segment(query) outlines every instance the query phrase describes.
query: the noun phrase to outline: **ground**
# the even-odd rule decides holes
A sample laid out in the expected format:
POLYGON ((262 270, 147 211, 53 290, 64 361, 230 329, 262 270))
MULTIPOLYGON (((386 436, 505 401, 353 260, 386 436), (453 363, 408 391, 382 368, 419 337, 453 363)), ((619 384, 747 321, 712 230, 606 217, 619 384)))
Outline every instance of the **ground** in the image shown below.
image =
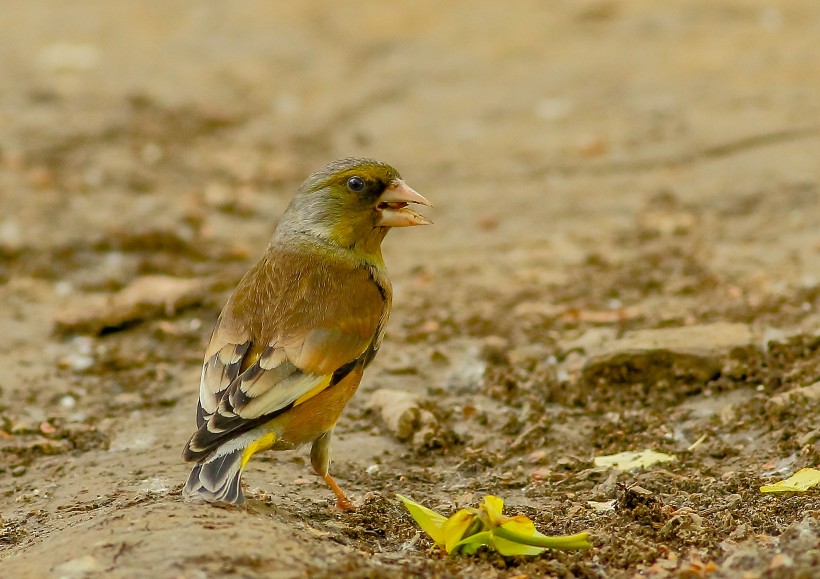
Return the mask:
POLYGON ((372 577, 417 576, 512 577, 815 577, 820 575, 820 493, 763 494, 758 489, 820 462, 820 56, 820 18, 814 0, 758 1, 369 2, 73 2, 15 2, 0 14, 0 328, 0 482, 0 574, 4 577, 372 577), (384 253, 395 286, 394 309, 382 350, 338 425, 332 471, 360 508, 352 514, 335 511, 332 493, 312 473, 305 450, 260 456, 246 471, 247 508, 185 503, 179 494, 189 468, 180 457, 192 429, 201 358, 217 313, 240 277, 259 255, 298 183, 326 160, 351 155, 372 155, 396 165, 409 184, 433 202, 433 226, 391 232, 384 253), (394 498, 398 492, 447 514, 494 493, 549 535, 590 530, 594 547, 584 552, 549 552, 534 558, 506 558, 485 551, 473 557, 448 557, 433 547, 394 498), (595 456, 648 448, 674 455, 677 461, 622 472, 594 465, 595 456))

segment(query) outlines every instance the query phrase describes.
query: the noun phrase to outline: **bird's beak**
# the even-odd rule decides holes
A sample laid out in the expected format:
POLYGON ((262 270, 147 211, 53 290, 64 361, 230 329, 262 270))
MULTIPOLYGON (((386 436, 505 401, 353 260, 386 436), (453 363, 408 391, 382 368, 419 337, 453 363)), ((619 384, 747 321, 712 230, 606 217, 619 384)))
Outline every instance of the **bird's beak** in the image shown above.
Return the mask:
POLYGON ((376 206, 377 216, 377 226, 386 227, 400 227, 433 224, 429 220, 407 207, 408 204, 413 203, 432 207, 431 203, 424 197, 411 188, 402 179, 393 179, 380 197, 376 206))

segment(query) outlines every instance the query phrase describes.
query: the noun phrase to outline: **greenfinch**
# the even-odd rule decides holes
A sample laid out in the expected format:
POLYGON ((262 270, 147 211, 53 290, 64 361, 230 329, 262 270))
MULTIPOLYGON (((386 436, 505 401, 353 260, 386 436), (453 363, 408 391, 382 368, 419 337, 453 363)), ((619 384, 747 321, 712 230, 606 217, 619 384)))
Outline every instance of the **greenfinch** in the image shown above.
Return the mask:
POLYGON ((407 185, 392 166, 372 159, 348 158, 326 164, 301 184, 276 229, 262 259, 245 274, 219 316, 204 357, 196 418, 197 429, 184 448, 183 459, 195 463, 182 494, 187 497, 236 504, 245 502, 240 478, 252 455, 259 451, 291 449, 311 442, 311 466, 336 494, 339 509, 353 510, 352 503, 329 474, 332 432, 342 411, 358 387, 364 371, 380 348, 391 307, 392 292, 381 251, 381 243, 390 228, 430 224, 429 220, 407 207, 411 204, 431 205, 425 198, 407 185))

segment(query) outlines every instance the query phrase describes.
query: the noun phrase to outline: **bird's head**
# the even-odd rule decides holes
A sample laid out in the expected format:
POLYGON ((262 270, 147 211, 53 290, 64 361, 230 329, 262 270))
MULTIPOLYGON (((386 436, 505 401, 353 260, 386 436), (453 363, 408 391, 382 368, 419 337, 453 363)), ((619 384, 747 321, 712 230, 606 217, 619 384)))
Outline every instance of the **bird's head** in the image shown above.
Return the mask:
POLYGON ((338 246, 366 253, 377 252, 381 242, 389 228, 431 224, 426 218, 409 208, 409 204, 432 205, 425 198, 407 185, 393 166, 372 159, 358 158, 347 158, 329 163, 311 175, 300 187, 282 219, 279 229, 288 232, 292 231, 321 238, 338 246))

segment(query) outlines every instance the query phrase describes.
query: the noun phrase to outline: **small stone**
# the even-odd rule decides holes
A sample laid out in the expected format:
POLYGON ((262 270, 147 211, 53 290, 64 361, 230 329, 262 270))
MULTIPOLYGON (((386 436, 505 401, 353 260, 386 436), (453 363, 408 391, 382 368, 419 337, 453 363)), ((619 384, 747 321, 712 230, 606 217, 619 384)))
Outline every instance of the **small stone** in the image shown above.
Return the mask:
POLYGON ((614 499, 607 501, 587 501, 587 503, 595 512, 602 513, 611 512, 615 510, 616 499, 614 499))
POLYGON ((139 490, 151 495, 162 496, 168 494, 171 487, 167 480, 159 477, 151 477, 151 478, 143 480, 139 490))
POLYGON ((544 481, 548 479, 554 472, 548 467, 544 466, 533 470, 530 474, 531 479, 536 482, 540 481, 544 481))
POLYGON ((603 344, 599 351, 590 357, 584 366, 582 375, 585 383, 591 385, 607 382, 635 383, 642 382, 649 383, 682 378, 695 383, 705 383, 719 375, 729 358, 730 352, 735 348, 754 344, 754 337, 750 328, 743 324, 716 323, 702 325, 637 331, 626 334, 623 338, 603 344))
POLYGON ((767 410, 773 414, 779 414, 797 406, 820 400, 820 381, 811 385, 795 388, 779 394, 770 398, 767 404, 767 410))
POLYGON ((74 371, 80 373, 84 372, 90 369, 94 366, 95 362, 94 358, 91 356, 78 353, 72 353, 60 360, 60 365, 69 368, 74 371))
POLYGON ((18 222, 9 218, 5 218, 0 224, 0 247, 10 253, 18 252, 23 246, 24 242, 22 230, 18 222))
POLYGON ((54 290, 56 294, 61 297, 67 296, 73 292, 74 288, 73 284, 69 281, 65 280, 62 280, 55 283, 54 290))
POLYGON ((801 447, 812 443, 817 440, 820 440, 820 429, 815 429, 798 438, 798 443, 801 447))
POLYGON ((366 407, 379 413, 382 421, 389 431, 400 440, 407 440, 412 436, 418 425, 420 410, 418 403, 418 397, 413 394, 403 391, 387 389, 379 389, 372 394, 366 407))
POLYGON ((39 428, 41 433, 46 435, 53 434, 57 432, 57 428, 49 422, 44 421, 40 423, 39 428))
POLYGON ((65 395, 60 399, 59 404, 63 409, 68 410, 75 408, 76 404, 76 400, 73 396, 69 395, 65 395))
POLYGON ((424 444, 429 437, 434 435, 438 428, 437 420, 430 412, 421 408, 419 398, 414 394, 403 391, 388 389, 379 389, 372 394, 367 404, 367 408, 380 416, 381 420, 390 433, 402 441, 412 440, 415 445, 424 444))
POLYGON ((132 392, 123 392, 111 397, 110 402, 111 406, 115 408, 134 408, 143 405, 143 400, 140 394, 132 392))
POLYGON ((768 569, 773 571, 780 569, 780 570, 794 566, 794 562, 793 558, 786 554, 782 553, 776 553, 770 562, 768 569))
POLYGON ((102 567, 95 557, 89 555, 85 555, 70 560, 57 566, 53 569, 55 576, 69 578, 78 577, 83 577, 103 571, 102 567))
MULTIPOLYGON (((86 296, 60 311, 55 318, 55 325, 58 332, 98 334, 107 329, 116 329, 130 323, 171 316, 184 309, 201 303, 205 299, 212 280, 189 278, 180 278, 158 275, 147 275, 135 279, 125 288, 114 294, 101 294, 86 296)), ((76 364, 82 368, 89 360, 77 358, 67 360, 69 365, 76 364)))
POLYGON ((602 155, 608 151, 608 144, 602 137, 595 135, 587 135, 578 140, 577 147, 578 154, 584 157, 596 157, 602 155))
POLYGON ((31 434, 39 432, 39 423, 43 421, 37 417, 20 417, 17 421, 13 422, 9 428, 9 432, 14 435, 27 434, 31 434))
POLYGON ((542 450, 538 450, 531 453, 526 457, 526 461, 531 464, 542 464, 546 462, 547 453, 542 450))

